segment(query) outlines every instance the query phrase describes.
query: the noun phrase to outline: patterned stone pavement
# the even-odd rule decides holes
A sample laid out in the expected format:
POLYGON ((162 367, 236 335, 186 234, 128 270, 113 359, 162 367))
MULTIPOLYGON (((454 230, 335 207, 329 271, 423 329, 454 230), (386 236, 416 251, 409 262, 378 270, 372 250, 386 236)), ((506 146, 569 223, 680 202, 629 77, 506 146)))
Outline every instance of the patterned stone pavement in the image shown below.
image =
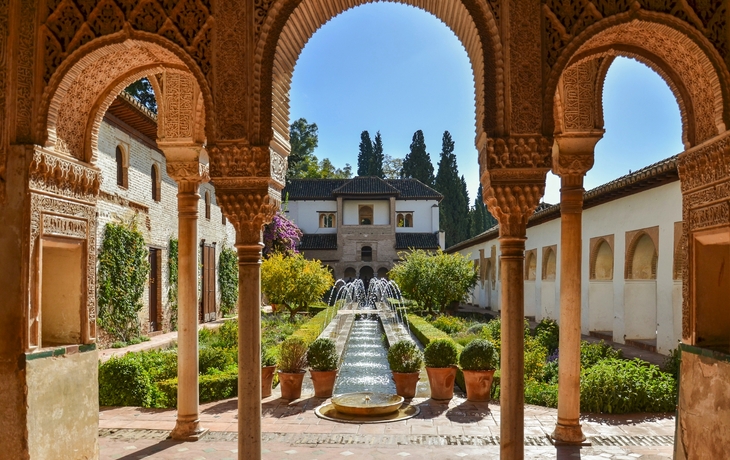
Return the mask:
MULTIPOLYGON (((265 459, 323 460, 328 459, 439 459, 498 458, 500 409, 497 403, 470 403, 460 394, 448 403, 422 398, 411 400, 422 410, 418 416, 409 420, 379 424, 343 424, 320 419, 314 413, 314 409, 328 400, 308 397, 289 403, 275 394, 263 401, 262 426, 265 459)), ((237 459, 236 429, 236 399, 201 405, 201 423, 211 431, 198 442, 180 443, 166 439, 175 423, 175 411, 132 408, 102 408, 100 412, 100 459, 237 459)), ((672 446, 675 423, 673 414, 636 414, 620 416, 604 416, 586 415, 582 417, 583 430, 591 443, 588 447, 553 447, 546 438, 555 426, 557 410, 534 406, 525 406, 525 459, 581 459, 586 460, 627 459, 672 459, 672 446)))

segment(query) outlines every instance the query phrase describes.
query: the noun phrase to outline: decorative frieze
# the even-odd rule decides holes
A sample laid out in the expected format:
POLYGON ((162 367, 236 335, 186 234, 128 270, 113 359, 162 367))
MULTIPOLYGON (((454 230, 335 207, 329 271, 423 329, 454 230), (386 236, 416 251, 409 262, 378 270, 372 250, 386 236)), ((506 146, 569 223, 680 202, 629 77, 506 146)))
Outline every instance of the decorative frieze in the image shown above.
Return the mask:
POLYGON ((683 194, 705 186, 711 185, 716 182, 730 179, 730 134, 725 133, 707 144, 686 151, 678 157, 678 170, 681 181, 681 187, 683 194))
MULTIPOLYGON (((209 148, 210 164, 210 177, 270 177, 270 174, 275 177, 272 173, 273 166, 270 165, 270 150, 268 146, 256 146, 236 144, 215 145, 209 148)), ((281 167, 281 163, 275 168, 280 171, 281 167)))
POLYGON ((73 219, 47 214, 43 214, 42 219, 42 235, 66 237, 82 239, 86 239, 88 234, 88 223, 83 220, 73 219))
POLYGON ((90 202, 95 202, 99 192, 102 178, 99 170, 72 160, 60 157, 35 147, 29 170, 29 185, 31 189, 69 198, 90 202))
POLYGON ((552 140, 545 137, 512 137, 508 138, 488 138, 486 149, 482 151, 481 164, 486 164, 489 170, 501 168, 550 168, 552 164, 552 140))
POLYGON ((692 231, 720 226, 730 226, 730 206, 728 202, 725 202, 714 205, 697 209, 693 209, 689 211, 689 230, 692 231))

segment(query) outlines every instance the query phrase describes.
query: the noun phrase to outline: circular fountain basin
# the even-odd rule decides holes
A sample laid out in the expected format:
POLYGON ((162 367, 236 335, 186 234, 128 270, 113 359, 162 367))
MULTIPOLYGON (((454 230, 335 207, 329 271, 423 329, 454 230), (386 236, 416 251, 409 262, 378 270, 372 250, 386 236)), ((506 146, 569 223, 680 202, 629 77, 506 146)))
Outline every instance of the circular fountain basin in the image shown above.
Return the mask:
POLYGON ((355 393, 350 393, 334 396, 331 401, 332 404, 337 411, 345 414, 369 416, 375 416, 389 414, 393 413, 399 410, 405 399, 401 396, 391 394, 368 392, 359 392, 355 393))

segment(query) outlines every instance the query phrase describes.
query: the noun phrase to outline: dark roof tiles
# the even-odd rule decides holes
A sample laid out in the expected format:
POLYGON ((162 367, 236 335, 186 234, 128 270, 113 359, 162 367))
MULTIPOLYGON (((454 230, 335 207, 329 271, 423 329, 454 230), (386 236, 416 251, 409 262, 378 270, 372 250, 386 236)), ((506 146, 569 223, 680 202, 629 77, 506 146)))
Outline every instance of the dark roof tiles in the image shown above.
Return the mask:
POLYGON ((300 240, 299 249, 302 250, 337 250, 337 234, 303 234, 300 240))
POLYGON ((351 179, 294 179, 290 180, 282 193, 284 197, 292 201, 303 200, 330 200, 335 199, 336 195, 363 196, 395 196, 401 199, 431 199, 441 201, 444 197, 432 188, 415 179, 389 179, 385 180, 377 177, 358 177, 351 179))
POLYGON ((395 249, 439 249, 438 233, 396 233, 396 242, 395 249))
POLYGON ((373 176, 359 176, 345 182, 346 183, 331 192, 334 195, 380 195, 399 196, 401 192, 383 179, 373 176))

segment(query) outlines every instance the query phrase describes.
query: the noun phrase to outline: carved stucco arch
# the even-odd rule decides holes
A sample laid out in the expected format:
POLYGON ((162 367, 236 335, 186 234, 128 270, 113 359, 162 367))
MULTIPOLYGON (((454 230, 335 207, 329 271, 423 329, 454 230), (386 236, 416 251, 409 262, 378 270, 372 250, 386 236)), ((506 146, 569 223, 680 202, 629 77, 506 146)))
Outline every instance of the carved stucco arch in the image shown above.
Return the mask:
MULTIPOLYGON (((546 108, 553 116, 545 118, 548 123, 552 120, 553 125, 545 127, 551 131, 562 127, 556 120, 562 115, 560 107, 554 107, 563 75, 569 68, 597 59, 624 56, 638 60, 656 71, 666 82, 676 97, 681 113, 685 148, 689 148, 717 135, 725 130, 728 109, 726 84, 730 76, 719 54, 700 33, 681 21, 668 15, 639 10, 638 12, 619 14, 600 21, 589 27, 567 45, 552 69, 548 79, 545 96, 546 108)), ((595 83, 595 88, 602 88, 607 73, 603 72, 595 83)), ((602 112, 601 99, 597 98, 594 108, 602 112)), ((602 114, 600 120, 602 126, 602 114)))
MULTIPOLYGON (((194 81, 199 96, 192 123, 198 132, 196 138, 203 138, 202 129, 210 125, 205 118, 212 113, 212 103, 208 86, 202 75, 189 58, 183 59, 184 52, 171 43, 159 44, 163 39, 153 41, 126 39, 121 35, 101 38, 74 52, 55 72, 44 92, 37 128, 39 138, 45 146, 54 148, 57 153, 68 155, 85 162, 93 162, 97 144, 98 129, 105 112, 118 93, 131 83, 144 77, 151 77, 164 71, 189 75, 194 81)), ((156 98, 160 100, 158 86, 153 82, 156 98)))
MULTIPOLYGON (((254 131, 265 144, 273 134, 275 143, 288 152, 289 113, 288 98, 294 66, 306 43, 319 28, 338 15, 352 8, 369 3, 374 0, 276 0, 272 5, 258 32, 258 38, 255 55, 254 100, 254 131)), ((466 50, 472 68, 475 85, 476 113, 476 141, 486 133, 501 133, 504 129, 503 58, 498 26, 494 13, 487 2, 475 0, 388 0, 421 9, 434 15, 453 31, 466 50)))

